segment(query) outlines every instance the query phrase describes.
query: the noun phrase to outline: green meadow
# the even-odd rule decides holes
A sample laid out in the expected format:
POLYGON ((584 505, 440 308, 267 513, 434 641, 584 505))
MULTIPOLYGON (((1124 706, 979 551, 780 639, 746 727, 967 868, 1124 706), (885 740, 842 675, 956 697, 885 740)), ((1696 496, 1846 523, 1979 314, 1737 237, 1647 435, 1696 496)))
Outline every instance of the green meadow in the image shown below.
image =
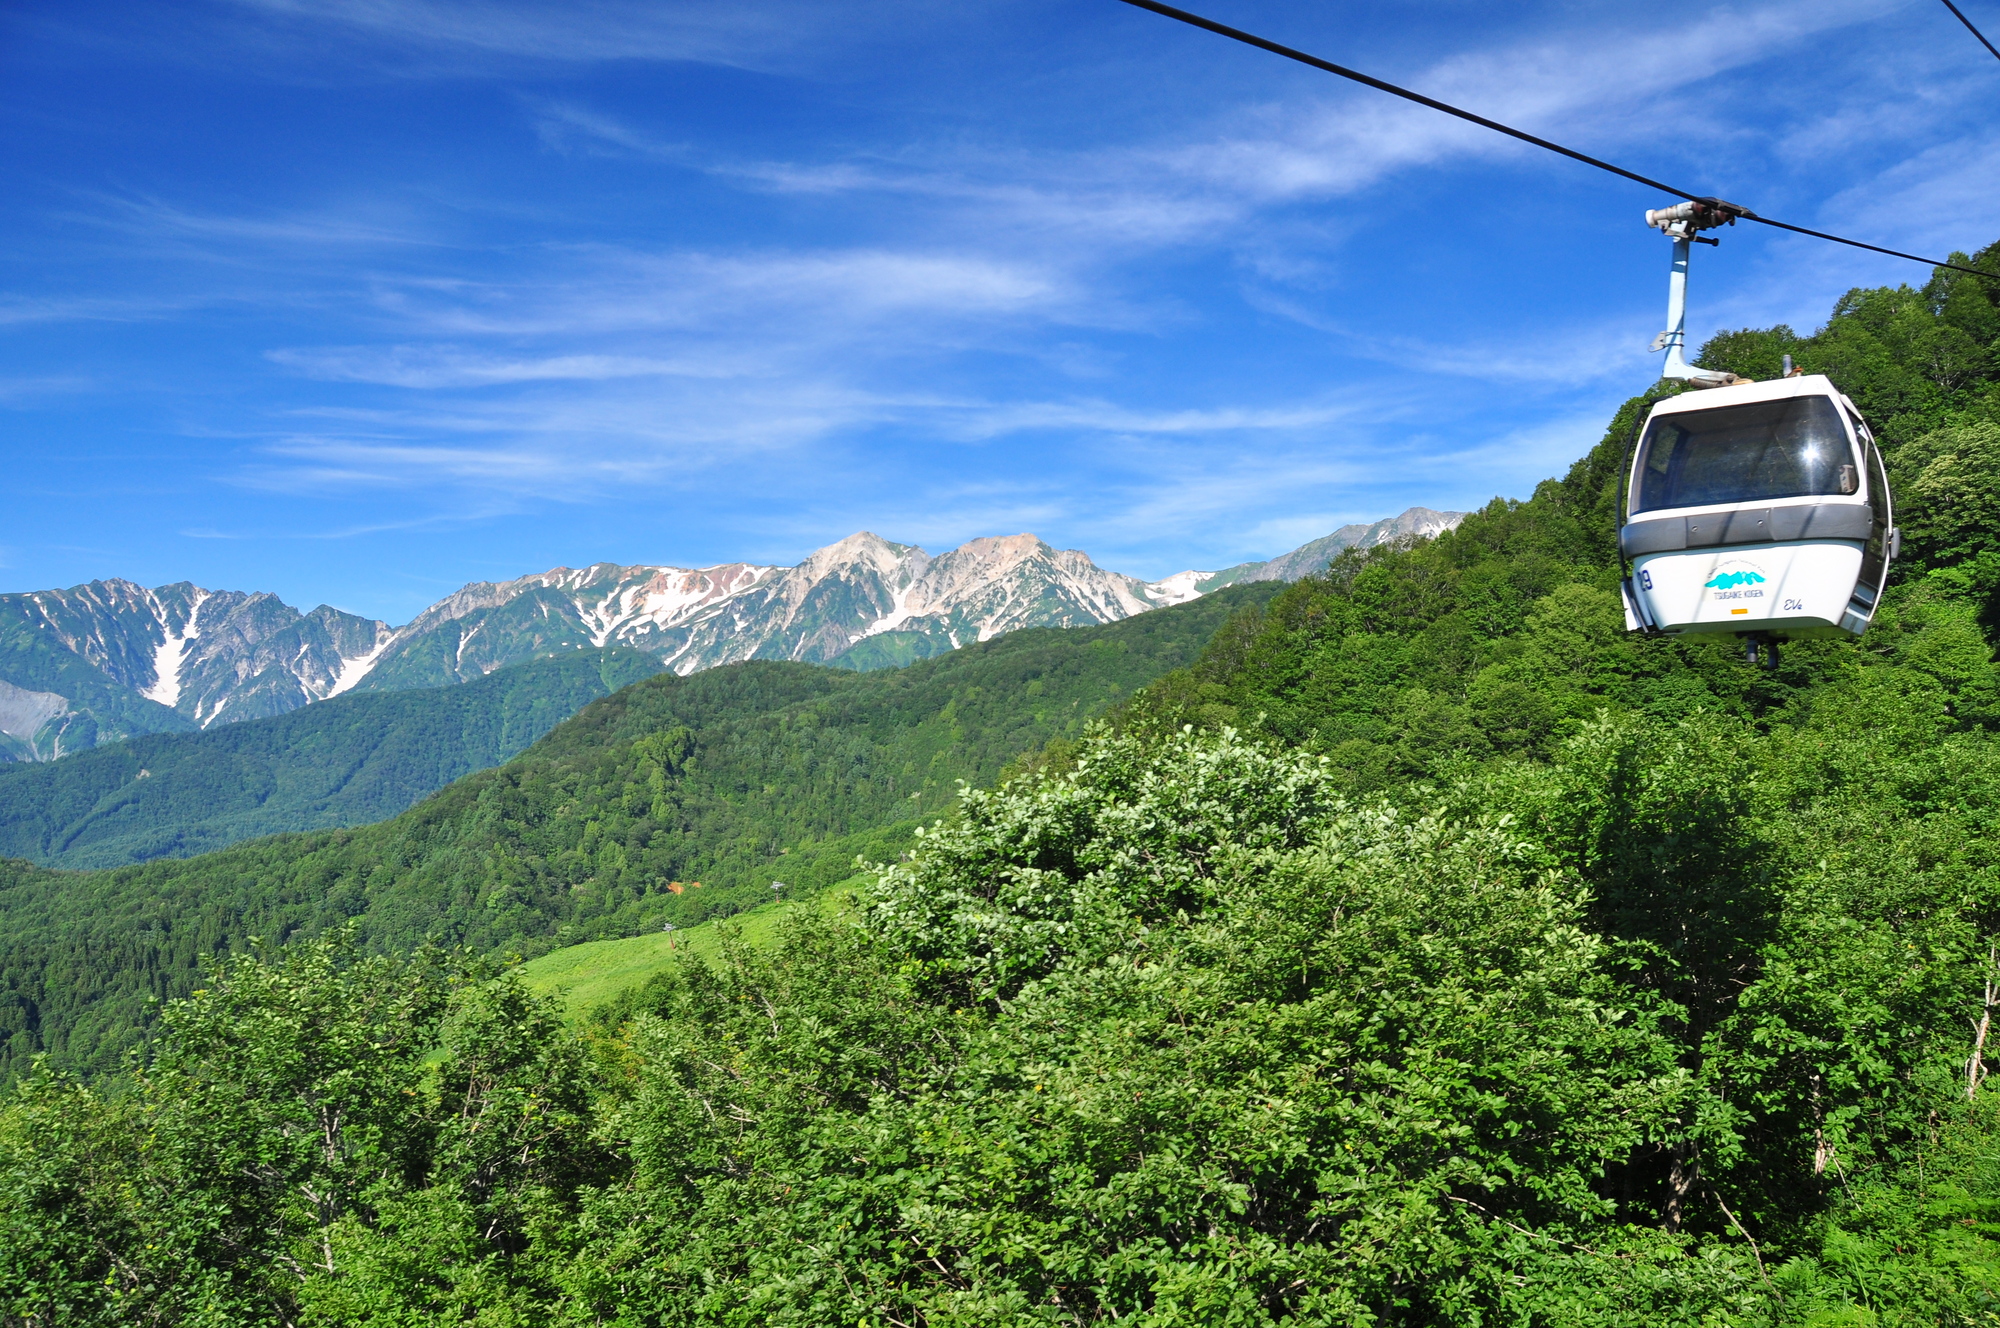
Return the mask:
POLYGON ((713 960, 731 937, 750 947, 762 948, 776 943, 787 915, 802 909, 833 916, 851 910, 858 890, 872 878, 859 874, 807 900, 769 903, 743 913, 676 930, 582 943, 557 949, 520 965, 517 973, 533 992, 560 1000, 569 1023, 579 1024, 594 1010, 639 987, 674 964, 688 959, 713 960))

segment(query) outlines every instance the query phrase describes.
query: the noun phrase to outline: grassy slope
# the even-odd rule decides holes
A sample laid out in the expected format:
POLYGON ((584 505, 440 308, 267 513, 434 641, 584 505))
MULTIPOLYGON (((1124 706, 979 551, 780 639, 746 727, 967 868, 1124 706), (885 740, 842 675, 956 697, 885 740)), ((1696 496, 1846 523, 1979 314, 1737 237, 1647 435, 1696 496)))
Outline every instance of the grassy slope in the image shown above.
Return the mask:
POLYGON ((541 994, 560 996, 570 1022, 579 1023, 594 1010, 617 999, 675 963, 692 958, 715 959, 729 935, 752 947, 774 943, 787 912, 802 907, 844 909, 852 900, 854 891, 871 878, 864 875, 850 878, 807 902, 768 903, 729 918, 714 920, 688 928, 583 943, 558 949, 523 964, 518 971, 528 987, 541 994))
POLYGON ((190 991, 206 957, 350 925, 367 947, 399 951, 427 941, 536 955, 564 944, 647 933, 740 911, 766 900, 774 878, 808 893, 852 876, 855 860, 894 857, 919 819, 950 811, 959 781, 990 783, 1011 758, 1052 739, 1079 732, 1088 719, 1167 671, 1189 663, 1230 613, 1281 588, 1260 584, 1098 628, 1026 630, 887 673, 769 662, 729 666, 683 678, 659 674, 587 707, 510 764, 463 778, 395 819, 375 826, 272 837, 203 856, 91 873, 59 873, 0 860, 0 1077, 40 1050, 91 1074, 113 1068, 151 1018, 146 1000, 190 991), (694 879, 709 888, 673 894, 669 883, 694 879))
POLYGON ((381 821, 466 774, 508 760, 587 703, 660 671, 655 658, 622 646, 524 662, 459 687, 347 695, 278 716, 225 725, 201 733, 156 735, 99 747, 51 763, 0 768, 0 853, 54 866, 89 869, 209 852, 252 837, 381 821))

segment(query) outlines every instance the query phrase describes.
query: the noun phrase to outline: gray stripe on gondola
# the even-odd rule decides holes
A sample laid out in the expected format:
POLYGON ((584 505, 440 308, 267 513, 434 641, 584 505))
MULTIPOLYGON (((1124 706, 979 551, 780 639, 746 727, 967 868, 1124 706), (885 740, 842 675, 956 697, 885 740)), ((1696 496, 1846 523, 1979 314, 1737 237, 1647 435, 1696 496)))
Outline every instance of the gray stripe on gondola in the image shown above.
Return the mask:
POLYGON ((1829 503, 1797 506, 1747 509, 1692 517, 1675 517, 1633 520, 1619 531, 1620 550, 1627 559, 1645 554, 1729 545, 1825 539, 1867 541, 1874 533, 1874 516, 1868 504, 1829 503))

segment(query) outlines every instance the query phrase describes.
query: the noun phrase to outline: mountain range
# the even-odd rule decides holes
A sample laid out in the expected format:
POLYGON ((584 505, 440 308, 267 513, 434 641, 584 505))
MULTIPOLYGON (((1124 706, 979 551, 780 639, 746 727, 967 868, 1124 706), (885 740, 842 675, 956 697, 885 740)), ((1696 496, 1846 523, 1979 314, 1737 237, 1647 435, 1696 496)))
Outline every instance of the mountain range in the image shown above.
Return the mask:
POLYGON ((508 664, 575 650, 630 646, 682 675, 745 659, 779 659, 865 669, 900 665, 1026 627, 1067 627, 1114 622, 1241 582, 1296 579, 1324 568, 1342 549, 1449 530, 1462 515, 1414 507, 1392 519, 1348 526, 1274 559, 1213 572, 1189 570, 1153 583, 1098 567, 1084 552, 1055 549, 1031 534, 977 539, 937 556, 863 531, 817 551, 793 568, 736 563, 698 569, 604 563, 466 585, 399 628, 323 605, 303 614, 270 593, 202 589, 186 582, 153 588, 111 578, 66 589, 0 595, 0 759, 41 762, 105 742, 277 715, 351 692, 434 687, 479 679, 508 664))

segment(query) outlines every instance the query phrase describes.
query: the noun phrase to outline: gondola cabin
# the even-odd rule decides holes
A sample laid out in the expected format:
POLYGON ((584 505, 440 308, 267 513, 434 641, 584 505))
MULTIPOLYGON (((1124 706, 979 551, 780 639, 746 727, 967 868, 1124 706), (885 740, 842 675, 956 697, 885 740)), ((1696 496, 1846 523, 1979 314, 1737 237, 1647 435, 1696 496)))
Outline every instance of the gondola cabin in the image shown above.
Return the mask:
POLYGON ((1628 629, 1681 635, 1734 634, 1767 641, 1862 634, 1872 618, 1897 548, 1889 488, 1878 449, 1858 410, 1824 375, 1803 375, 1688 392, 1655 404, 1632 455, 1619 541, 1627 572, 1624 597, 1628 629))

